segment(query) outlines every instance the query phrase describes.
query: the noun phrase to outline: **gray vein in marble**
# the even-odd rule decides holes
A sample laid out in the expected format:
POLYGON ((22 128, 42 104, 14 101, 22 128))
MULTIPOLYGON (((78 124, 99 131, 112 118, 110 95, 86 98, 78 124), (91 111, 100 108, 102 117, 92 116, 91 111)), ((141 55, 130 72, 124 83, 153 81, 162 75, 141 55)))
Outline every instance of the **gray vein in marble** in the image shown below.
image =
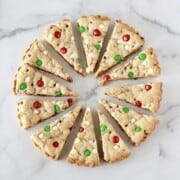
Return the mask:
POLYGON ((168 106, 164 111, 159 114, 159 116, 164 116, 165 115, 170 111, 171 111, 176 108, 180 108, 180 104, 176 104, 174 105, 168 106))
POLYGON ((177 120, 179 120, 179 116, 175 116, 177 117, 172 118, 169 120, 168 121, 166 124, 166 128, 171 132, 174 132, 174 127, 173 129, 172 124, 177 120))
POLYGON ((180 32, 173 31, 169 26, 161 23, 154 19, 151 19, 143 15, 138 12, 131 6, 131 8, 132 12, 142 19, 143 20, 157 26, 166 30, 169 34, 180 37, 180 32))
POLYGON ((163 157, 163 158, 167 157, 167 154, 164 150, 160 144, 159 145, 159 155, 158 153, 159 157, 163 157))

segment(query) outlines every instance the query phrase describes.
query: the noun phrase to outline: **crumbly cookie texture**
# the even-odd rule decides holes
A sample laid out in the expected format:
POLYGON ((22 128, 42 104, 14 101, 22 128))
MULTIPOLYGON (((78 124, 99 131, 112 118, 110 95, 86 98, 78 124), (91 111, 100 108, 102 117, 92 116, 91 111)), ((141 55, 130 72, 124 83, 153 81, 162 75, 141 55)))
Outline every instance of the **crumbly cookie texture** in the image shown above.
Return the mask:
POLYGON ((58 160, 66 141, 75 122, 81 110, 81 108, 82 107, 78 106, 71 111, 66 114, 61 118, 48 125, 44 126, 44 128, 34 133, 31 137, 32 140, 34 145, 42 152, 48 157, 53 160, 58 160))
POLYGON ((103 46, 104 39, 107 33, 109 27, 110 21, 109 17, 97 15, 95 16, 91 15, 89 16, 84 16, 80 17, 77 21, 79 29, 79 31, 81 34, 82 42, 86 58, 87 62, 87 66, 86 71, 88 73, 93 73, 95 69, 95 67, 99 57, 99 55, 103 46))
POLYGON ((44 32, 43 37, 64 59, 72 66, 74 70, 84 76, 84 74, 83 70, 81 66, 81 61, 79 58, 78 51, 76 46, 75 39, 73 32, 71 21, 67 19, 65 19, 60 22, 56 24, 52 25, 44 32))
POLYGON ((81 166, 88 166, 93 167, 99 165, 99 157, 96 139, 95 136, 94 128, 92 118, 92 116, 89 108, 87 108, 84 115, 81 125, 79 128, 79 131, 76 138, 75 139, 73 146, 67 158, 67 161, 70 163, 75 164, 81 166))
POLYGON ((51 54, 46 49, 43 44, 36 39, 30 44, 30 45, 27 49, 24 55, 23 56, 23 62, 28 64, 33 67, 35 67, 42 70, 46 71, 60 77, 61 78, 67 81, 72 82, 72 80, 71 76, 67 73, 59 62, 53 58, 51 54))
POLYGON ((111 163, 114 162, 125 159, 125 158, 129 157, 130 153, 130 152, 127 146, 120 136, 118 134, 113 127, 109 122, 106 116, 100 111, 98 111, 99 124, 101 125, 99 127, 100 131, 102 144, 103 154, 104 160, 111 163))
POLYGON ((21 99, 17 100, 17 108, 19 123, 22 128, 26 129, 32 127, 40 122, 45 120, 57 114, 62 112, 76 102, 76 99, 74 98, 70 98, 67 100, 63 101, 59 101, 41 100, 23 99, 21 99))
POLYGON ((138 113, 137 112, 132 110, 127 107, 123 107, 117 104, 115 104, 106 100, 100 100, 99 103, 109 112, 111 116, 115 119, 122 129, 130 139, 135 146, 137 146, 147 138, 152 132, 155 128, 159 121, 153 117, 145 115, 138 113))
POLYGON ((126 79, 133 79, 151 77, 155 77, 159 75, 160 75, 161 69, 158 61, 157 56, 153 48, 148 48, 140 53, 133 59, 122 66, 116 68, 111 72, 109 74, 105 74, 99 82, 98 84, 101 85, 103 85, 109 82, 117 80, 126 79))
POLYGON ((123 100, 130 103, 135 105, 138 107, 146 109, 154 113, 158 111, 160 106, 160 103, 162 99, 162 83, 160 82, 156 82, 158 83, 151 83, 134 85, 118 87, 115 87, 109 88, 105 90, 105 94, 118 99, 123 100))
POLYGON ((105 52, 100 62, 98 69, 96 73, 96 77, 100 76, 101 75, 123 60, 124 60, 130 55, 135 52, 143 46, 144 42, 144 38, 133 28, 126 24, 120 20, 117 20, 112 33, 111 37, 109 41, 105 52))
POLYGON ((44 75, 34 68, 26 64, 24 64, 18 68, 15 78, 14 82, 14 86, 13 89, 15 94, 20 94, 35 95, 54 96, 75 96, 75 93, 71 90, 63 85, 60 84, 56 82, 50 78, 44 75))

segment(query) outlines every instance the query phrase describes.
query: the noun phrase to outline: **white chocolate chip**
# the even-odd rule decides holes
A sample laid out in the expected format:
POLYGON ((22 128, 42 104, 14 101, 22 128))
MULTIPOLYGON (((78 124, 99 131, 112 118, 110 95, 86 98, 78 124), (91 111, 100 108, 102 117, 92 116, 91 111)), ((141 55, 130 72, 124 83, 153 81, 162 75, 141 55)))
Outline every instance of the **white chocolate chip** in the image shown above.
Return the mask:
POLYGON ((145 65, 147 64, 147 61, 143 61, 142 64, 145 65))
POLYGON ((137 120, 133 118, 131 120, 132 124, 133 123, 137 120))
POLYGON ((38 110, 34 110, 33 112, 34 114, 38 114, 40 112, 38 110))
POLYGON ((93 144, 93 140, 89 140, 89 143, 92 144, 93 144))
POLYGON ((127 45, 126 45, 123 47, 127 50, 129 50, 129 46, 127 45))
POLYGON ((39 133, 39 137, 41 140, 44 136, 42 132, 40 135, 39 133))
POLYGON ((117 40, 117 44, 120 44, 121 42, 121 40, 117 40))
POLYGON ((72 41, 74 41, 74 37, 72 35, 71 40, 72 41))
POLYGON ((74 58, 74 54, 72 53, 70 56, 70 58, 74 58))
POLYGON ((85 44, 89 44, 89 40, 87 39, 85 39, 84 42, 85 44))
POLYGON ((93 151, 94 154, 97 154, 97 150, 95 148, 93 151))
POLYGON ((88 57, 92 57, 93 55, 93 53, 89 53, 88 56, 88 57))
POLYGON ((120 148, 119 147, 118 145, 114 145, 113 148, 114 149, 116 150, 120 148))
POLYGON ((85 120, 87 121, 84 121, 85 126, 86 125, 89 125, 90 124, 89 121, 85 120))
POLYGON ((104 29, 105 25, 104 27, 104 24, 100 24, 99 27, 100 29, 104 29))
POLYGON ((52 101, 52 104, 56 104, 56 101, 52 101))
POLYGON ((153 69, 149 69, 148 71, 149 73, 153 73, 153 69))
POLYGON ((77 138, 74 143, 76 144, 80 142, 80 140, 81 139, 77 138))
POLYGON ((53 34, 49 34, 48 37, 49 40, 52 40, 53 38, 53 34))
POLYGON ((71 152, 71 154, 76 154, 78 152, 74 149, 72 149, 71 152))
POLYGON ((25 82, 28 82, 26 83, 30 82, 31 78, 30 80, 30 77, 26 77, 25 80, 25 82))
POLYGON ((58 129, 57 125, 56 127, 55 125, 52 129, 52 130, 57 131, 58 129))
POLYGON ((49 53, 47 51, 43 51, 43 54, 46 55, 49 53))

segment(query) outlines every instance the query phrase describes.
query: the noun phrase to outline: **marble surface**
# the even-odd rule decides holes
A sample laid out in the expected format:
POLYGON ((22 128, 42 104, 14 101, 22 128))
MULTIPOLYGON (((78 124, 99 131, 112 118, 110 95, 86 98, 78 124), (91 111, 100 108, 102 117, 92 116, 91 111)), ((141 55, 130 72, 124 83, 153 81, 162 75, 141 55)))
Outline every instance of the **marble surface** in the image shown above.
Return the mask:
MULTIPOLYGON (((171 178, 174 180, 180 180, 180 175, 179 169, 180 165, 180 142, 179 144, 180 131, 180 53, 179 49, 180 45, 180 26, 178 22, 180 18, 179 8, 180 4, 178 0, 146 0, 142 1, 114 0, 83 0, 64 0, 66 1, 52 0, 27 1, 21 0, 0 0, 0 52, 1 56, 0 75, 0 141, 0 180, 11 180, 15 178, 19 180, 26 180, 65 179, 69 180, 73 178, 80 180, 85 179, 89 180, 94 179, 132 179, 145 180, 160 179, 167 180, 171 178), (132 153, 131 157, 124 161, 112 164, 101 163, 100 167, 92 168, 77 167, 67 163, 65 159, 72 142, 68 142, 62 155, 60 161, 55 162, 48 159, 39 152, 32 144, 29 137, 35 130, 37 130, 47 123, 51 122, 59 116, 57 116, 46 121, 27 131, 22 130, 19 126, 16 116, 16 109, 15 102, 16 98, 12 92, 12 80, 17 68, 21 63, 21 57, 27 45, 37 37, 40 38, 44 29, 50 24, 58 21, 64 18, 70 18, 74 21, 81 15, 88 14, 102 14, 110 16, 114 20, 119 18, 130 24, 140 31, 146 40, 145 47, 154 47, 157 52, 162 70, 162 74, 159 78, 133 81, 120 81, 108 86, 118 84, 120 85, 132 83, 133 84, 150 81, 163 81, 164 85, 163 90, 163 98, 159 112, 153 115, 160 119, 160 123, 150 138, 139 147, 133 147, 129 142, 125 136, 123 136, 128 143, 132 153)), ((97 80, 90 76, 84 79, 74 73, 65 62, 64 67, 73 75, 74 83, 70 84, 64 83, 73 89, 78 93, 79 99, 79 104, 91 106, 94 109, 99 107, 97 100, 102 97, 107 98, 103 94, 103 88, 97 88, 97 80)), ((70 138, 73 139, 76 131, 77 125, 70 138)), ((54 57, 60 59, 57 53, 53 52, 54 57)), ((111 120, 115 127, 117 126, 111 118, 111 120)), ((123 103, 112 99, 113 102, 123 103)), ((60 83, 62 81, 57 78, 60 83)))

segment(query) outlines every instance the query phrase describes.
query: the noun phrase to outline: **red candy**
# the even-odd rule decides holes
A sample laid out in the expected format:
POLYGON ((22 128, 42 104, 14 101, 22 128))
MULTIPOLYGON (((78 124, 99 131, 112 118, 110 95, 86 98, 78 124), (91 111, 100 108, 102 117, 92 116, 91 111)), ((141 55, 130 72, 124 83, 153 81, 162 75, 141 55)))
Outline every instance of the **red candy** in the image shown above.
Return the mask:
POLYGON ((104 75, 103 78, 104 82, 106 82, 110 81, 111 77, 108 75, 104 75))
POLYGON ((148 91, 152 89, 152 86, 150 85, 145 85, 145 89, 148 91))
POLYGON ((69 105, 71 105, 73 103, 73 99, 71 98, 70 98, 67 100, 69 105))
POLYGON ((84 128, 80 126, 78 131, 81 132, 85 131, 84 130, 84 128))
POLYGON ((93 35, 96 36, 100 36, 101 35, 101 31, 99 29, 95 29, 93 32, 93 35))
POLYGON ((119 137, 117 136, 113 136, 113 143, 118 143, 119 141, 119 137))
POLYGON ((59 39, 61 36, 61 32, 59 31, 55 31, 54 34, 55 38, 59 39))
POLYGON ((124 34, 122 38, 124 42, 125 40, 126 42, 130 40, 130 35, 129 34, 125 34, 125 36, 124 34))
POLYGON ((59 145, 60 144, 56 141, 55 141, 52 143, 53 147, 57 148, 59 145))
POLYGON ((67 52, 67 48, 63 47, 60 49, 60 51, 62 54, 66 54, 67 52))
POLYGON ((141 107, 142 106, 142 102, 140 101, 136 101, 135 104, 137 107, 141 107))
POLYGON ((35 101, 33 104, 33 107, 37 109, 41 107, 42 106, 40 102, 39 101, 35 101))
POLYGON ((44 83, 41 79, 37 81, 37 86, 39 87, 43 87, 44 85, 44 83))

